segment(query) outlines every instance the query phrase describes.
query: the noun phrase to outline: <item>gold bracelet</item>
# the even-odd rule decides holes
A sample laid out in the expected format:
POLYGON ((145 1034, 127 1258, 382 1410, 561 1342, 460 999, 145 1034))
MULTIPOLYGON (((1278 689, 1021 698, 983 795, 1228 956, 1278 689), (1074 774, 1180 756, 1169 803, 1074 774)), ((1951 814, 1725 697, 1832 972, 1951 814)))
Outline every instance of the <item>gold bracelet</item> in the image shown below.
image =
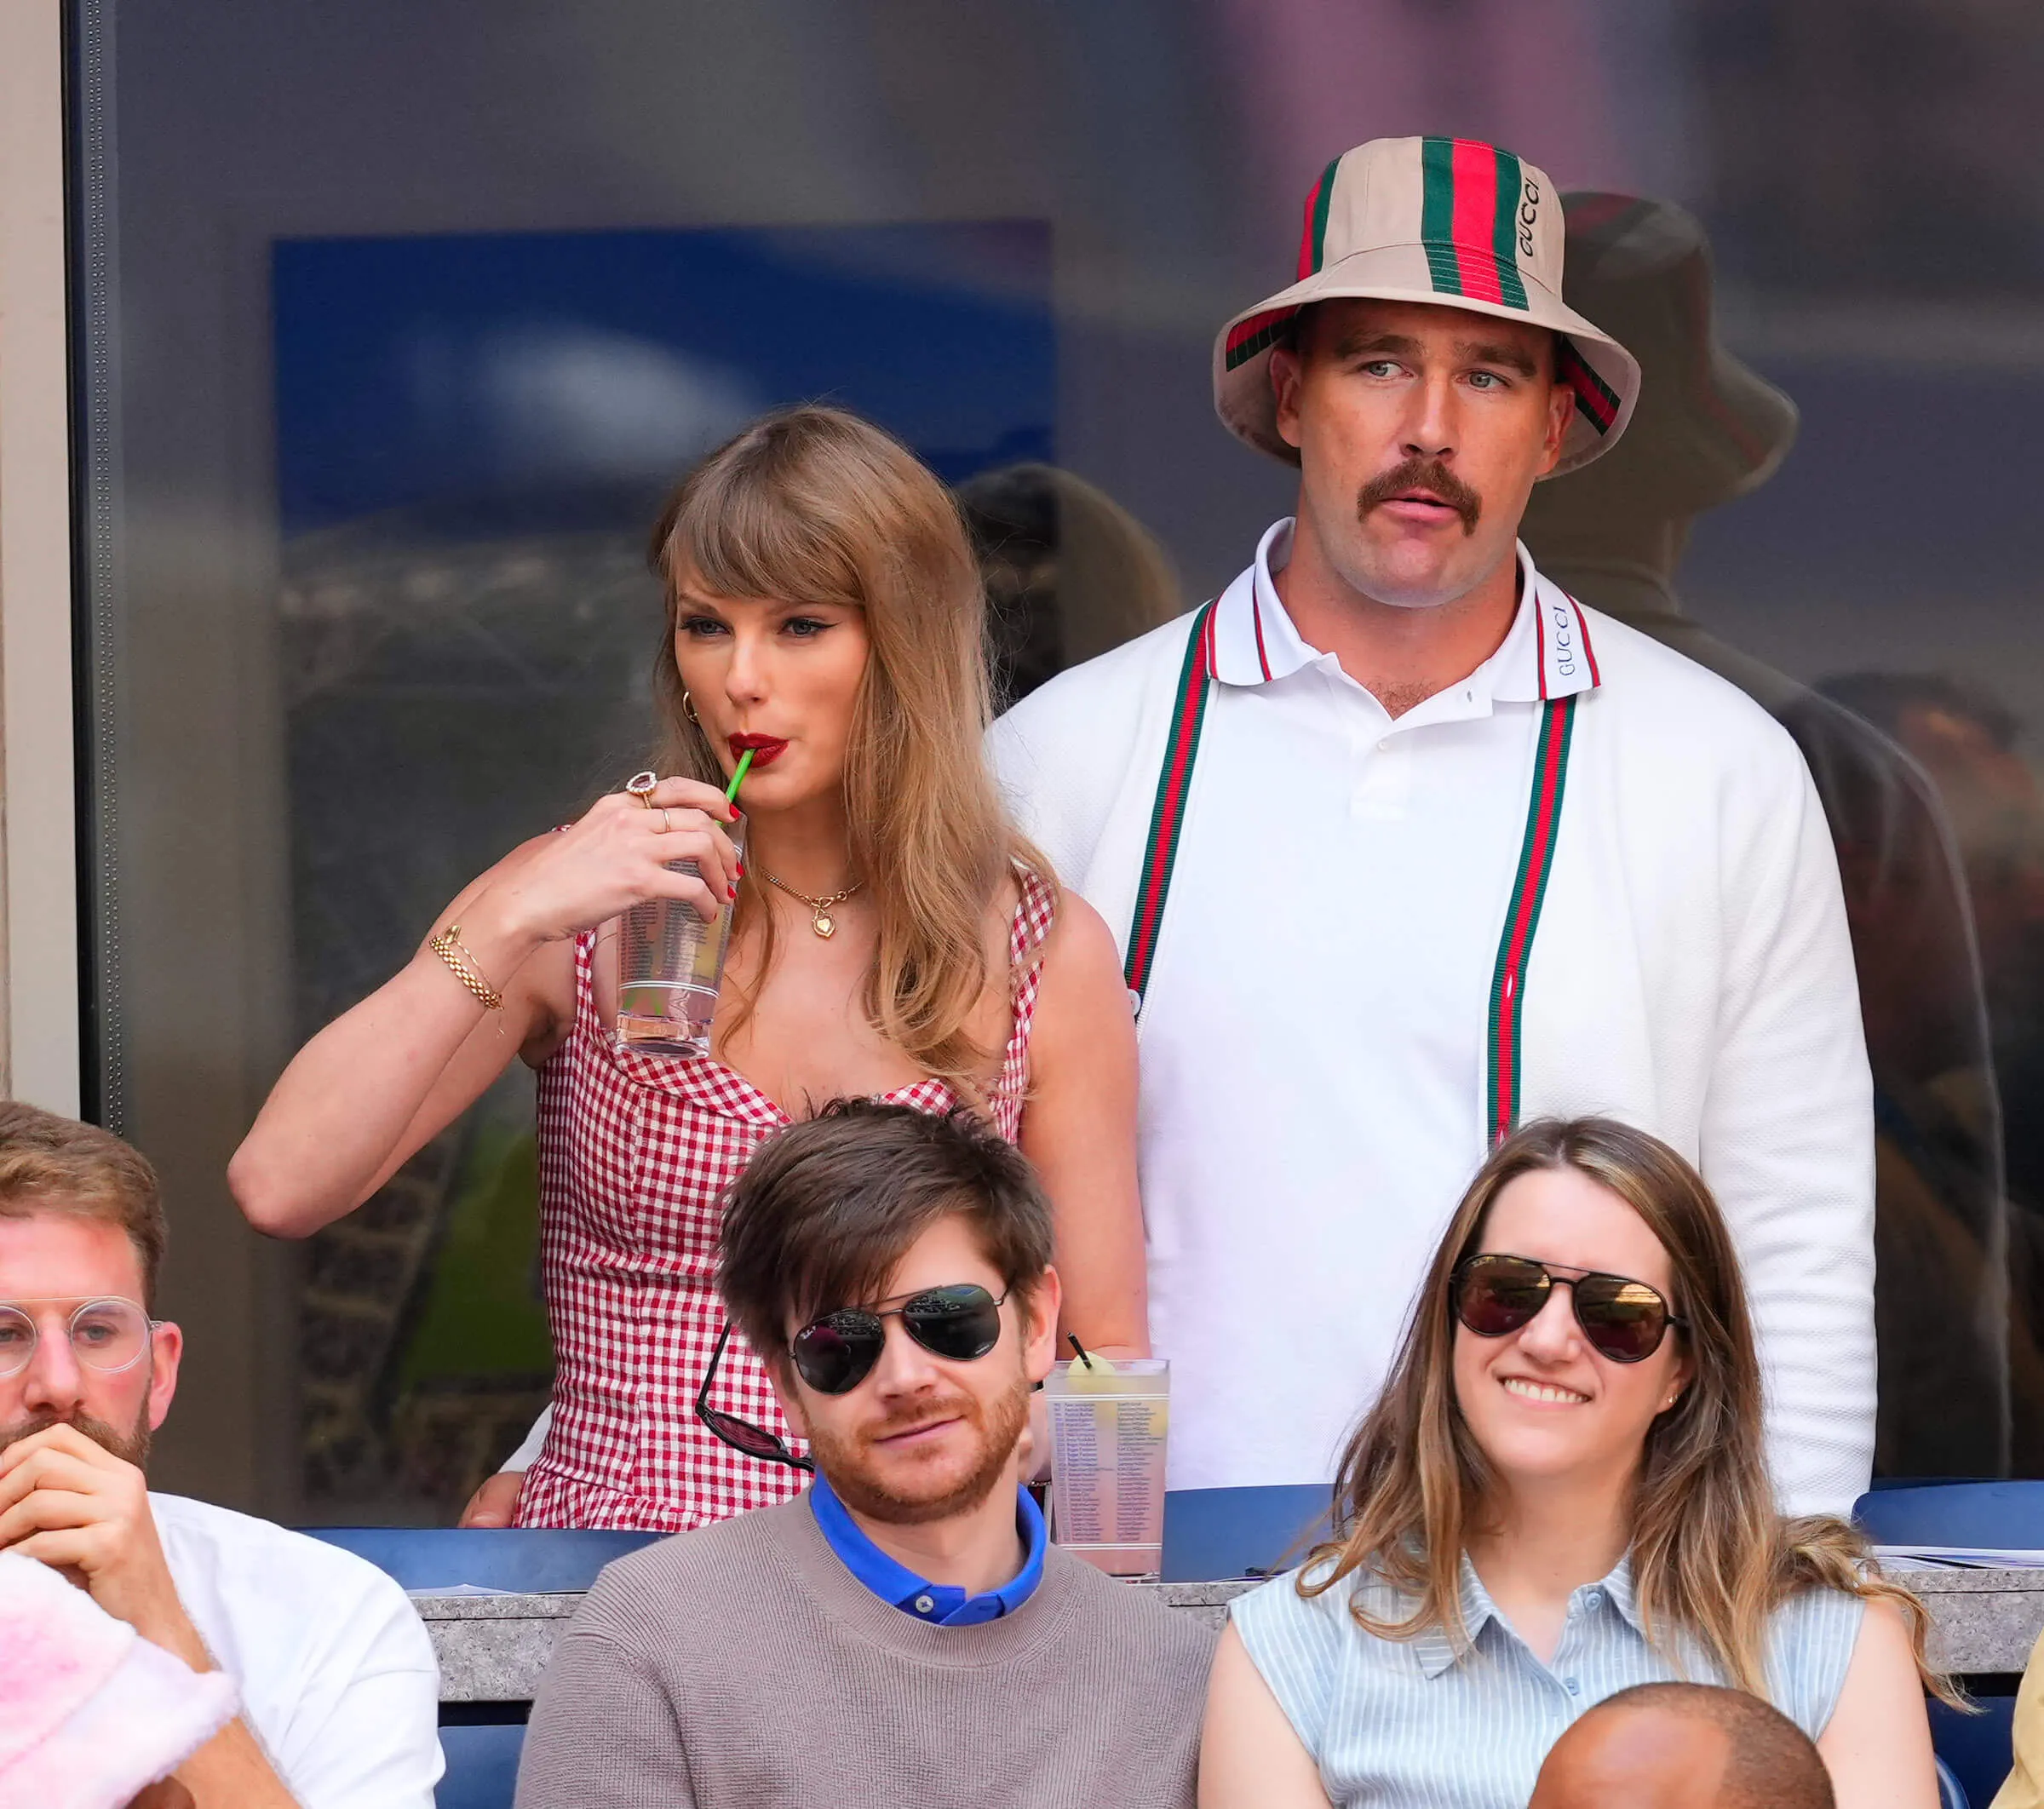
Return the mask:
POLYGON ((500 1010, 503 1004, 503 996, 489 985, 470 952, 461 944, 459 925, 450 925, 445 930, 429 938, 428 946, 487 1010, 500 1010))

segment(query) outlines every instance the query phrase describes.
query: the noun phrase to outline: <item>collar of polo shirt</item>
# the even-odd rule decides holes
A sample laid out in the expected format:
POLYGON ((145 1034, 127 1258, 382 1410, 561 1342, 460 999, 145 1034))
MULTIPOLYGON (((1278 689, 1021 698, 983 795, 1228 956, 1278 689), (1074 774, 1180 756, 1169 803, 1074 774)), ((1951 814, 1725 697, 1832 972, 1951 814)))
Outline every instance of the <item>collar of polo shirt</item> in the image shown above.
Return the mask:
MULTIPOLYGON (((1511 626, 1498 650, 1478 671, 1489 675, 1490 696, 1496 702, 1530 703, 1593 689, 1601 682, 1587 621, 1576 600, 1537 572, 1522 543, 1515 548, 1519 567, 1519 601, 1511 626)), ((1273 574, 1285 567, 1290 558, 1295 519, 1288 516, 1273 524, 1261 537, 1253 565, 1231 584, 1216 602, 1213 626, 1214 677, 1239 688, 1281 681, 1326 657, 1301 639, 1278 596, 1273 574)))

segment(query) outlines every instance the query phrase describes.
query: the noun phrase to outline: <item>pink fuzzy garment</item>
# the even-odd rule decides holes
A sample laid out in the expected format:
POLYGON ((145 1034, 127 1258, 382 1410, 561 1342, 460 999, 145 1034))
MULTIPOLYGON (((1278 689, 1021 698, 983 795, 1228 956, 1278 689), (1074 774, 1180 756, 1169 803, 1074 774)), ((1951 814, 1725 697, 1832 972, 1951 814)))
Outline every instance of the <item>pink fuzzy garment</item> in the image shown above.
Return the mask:
POLYGON ((222 1673, 198 1674, 99 1608, 87 1594, 37 1561, 0 1552, 0 1809, 123 1809, 144 1787, 167 1776, 234 1714, 236 1687, 222 1673))

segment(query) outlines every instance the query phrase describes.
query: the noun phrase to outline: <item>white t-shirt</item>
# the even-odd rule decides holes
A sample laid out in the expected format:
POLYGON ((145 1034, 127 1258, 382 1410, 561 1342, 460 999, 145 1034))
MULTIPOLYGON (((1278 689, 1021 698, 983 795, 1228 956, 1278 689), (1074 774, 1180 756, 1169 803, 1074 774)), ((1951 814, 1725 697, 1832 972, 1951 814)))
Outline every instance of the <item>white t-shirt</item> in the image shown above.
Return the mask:
POLYGON ((260 1519, 189 1498, 152 1492, 149 1498, 170 1571, 183 1605, 215 1659, 241 1689, 244 1718, 302 1809, 431 1809, 443 1764, 437 1733, 439 1675, 428 1634, 406 1596, 395 1581, 353 1553, 260 1519))

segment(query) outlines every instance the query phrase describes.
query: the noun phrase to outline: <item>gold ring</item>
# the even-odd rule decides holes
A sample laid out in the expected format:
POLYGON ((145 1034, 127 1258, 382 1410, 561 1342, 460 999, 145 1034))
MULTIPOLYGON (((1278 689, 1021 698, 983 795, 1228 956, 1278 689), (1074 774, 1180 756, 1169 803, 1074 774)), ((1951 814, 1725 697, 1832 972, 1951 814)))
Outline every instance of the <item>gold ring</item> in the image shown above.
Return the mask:
POLYGON ((671 832, 671 813, 668 808, 663 807, 661 813, 663 818, 663 832, 671 832))
POLYGON ((657 773, 649 770, 639 772, 628 780, 624 788, 627 793, 638 798, 643 806, 650 810, 653 807, 650 801, 650 795, 658 783, 657 773))

